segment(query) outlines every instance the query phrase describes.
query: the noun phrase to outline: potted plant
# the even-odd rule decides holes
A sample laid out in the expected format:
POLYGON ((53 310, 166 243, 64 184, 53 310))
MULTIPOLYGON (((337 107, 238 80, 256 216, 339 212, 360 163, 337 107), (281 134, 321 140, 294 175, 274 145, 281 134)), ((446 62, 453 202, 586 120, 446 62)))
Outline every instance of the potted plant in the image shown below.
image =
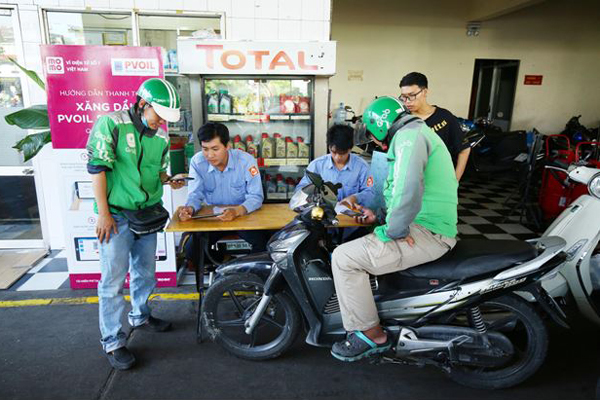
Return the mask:
MULTIPOLYGON (((26 162, 35 156, 44 146, 51 141, 48 112, 46 103, 25 108, 5 116, 5 121, 10 125, 14 125, 24 129, 35 131, 17 142, 13 147, 18 151, 22 153, 26 162)), ((18 67, 32 80, 45 91, 45 85, 36 72, 25 68, 18 63, 11 57, 6 57, 18 67)))

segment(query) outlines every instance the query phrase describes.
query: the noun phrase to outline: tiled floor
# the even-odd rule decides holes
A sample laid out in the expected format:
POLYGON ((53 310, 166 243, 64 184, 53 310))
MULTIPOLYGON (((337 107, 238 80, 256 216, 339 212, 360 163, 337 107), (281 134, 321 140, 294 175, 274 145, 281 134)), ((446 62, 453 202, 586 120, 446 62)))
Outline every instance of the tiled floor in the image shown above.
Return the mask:
POLYGON ((460 238, 476 238, 496 240, 504 239, 519 240, 527 240, 539 235, 519 223, 518 211, 512 212, 519 198, 514 192, 517 184, 511 180, 495 180, 491 182, 482 180, 469 180, 461 183, 459 188, 458 229, 460 238), (512 199, 506 200, 512 195, 512 199))
POLYGON ((8 290, 21 291, 53 290, 60 289, 69 289, 68 271, 66 255, 64 251, 52 251, 50 254, 31 269, 13 285, 8 290))
MULTIPOLYGON (((490 182, 484 181, 473 180, 462 182, 459 189, 458 228, 460 238, 475 238, 497 240, 525 240, 539 236, 519 223, 518 213, 514 212, 514 216, 510 216, 512 207, 516 204, 516 200, 506 201, 515 188, 514 181, 507 180, 490 182)), ((66 289, 69 288, 68 272, 66 255, 64 251, 54 251, 27 273, 8 290, 24 291, 66 289)), ((181 286, 194 284, 194 277, 191 273, 183 276, 180 282, 181 286)))

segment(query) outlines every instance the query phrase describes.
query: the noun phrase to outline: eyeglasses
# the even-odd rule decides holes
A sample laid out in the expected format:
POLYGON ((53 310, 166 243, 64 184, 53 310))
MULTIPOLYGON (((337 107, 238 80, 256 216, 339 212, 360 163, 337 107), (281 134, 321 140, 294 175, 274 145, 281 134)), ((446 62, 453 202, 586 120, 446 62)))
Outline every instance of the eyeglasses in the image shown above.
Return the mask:
POLYGON ((417 97, 425 88, 422 89, 416 93, 408 95, 402 95, 398 98, 403 102, 410 102, 414 101, 417 97))

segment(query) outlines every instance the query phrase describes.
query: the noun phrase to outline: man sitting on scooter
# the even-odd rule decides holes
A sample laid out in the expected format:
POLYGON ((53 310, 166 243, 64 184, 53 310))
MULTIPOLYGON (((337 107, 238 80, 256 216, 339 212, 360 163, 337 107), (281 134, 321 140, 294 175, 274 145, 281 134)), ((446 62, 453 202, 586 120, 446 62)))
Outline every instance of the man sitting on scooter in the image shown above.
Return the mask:
POLYGON ((344 361, 353 361, 388 350, 391 346, 391 340, 381 326, 368 275, 383 275, 403 270, 438 259, 455 246, 457 230, 457 182, 451 157, 441 138, 420 119, 410 115, 402 103, 396 98, 385 96, 376 99, 365 109, 363 120, 370 138, 385 151, 390 162, 388 175, 384 188, 387 215, 378 218, 371 209, 362 208, 363 216, 358 218, 362 224, 379 224, 371 234, 338 246, 332 254, 332 269, 344 327, 348 332, 346 339, 334 344, 331 352, 334 357, 344 361))

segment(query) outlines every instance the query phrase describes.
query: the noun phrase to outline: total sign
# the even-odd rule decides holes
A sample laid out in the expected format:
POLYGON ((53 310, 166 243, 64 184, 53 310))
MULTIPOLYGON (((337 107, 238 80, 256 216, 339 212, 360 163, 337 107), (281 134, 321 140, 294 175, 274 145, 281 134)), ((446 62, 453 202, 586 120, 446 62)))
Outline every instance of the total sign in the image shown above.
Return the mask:
POLYGON ((185 74, 220 75, 323 75, 330 76, 335 74, 336 48, 336 42, 267 42, 211 40, 205 40, 189 38, 180 38, 178 42, 178 52, 179 72, 185 74))

